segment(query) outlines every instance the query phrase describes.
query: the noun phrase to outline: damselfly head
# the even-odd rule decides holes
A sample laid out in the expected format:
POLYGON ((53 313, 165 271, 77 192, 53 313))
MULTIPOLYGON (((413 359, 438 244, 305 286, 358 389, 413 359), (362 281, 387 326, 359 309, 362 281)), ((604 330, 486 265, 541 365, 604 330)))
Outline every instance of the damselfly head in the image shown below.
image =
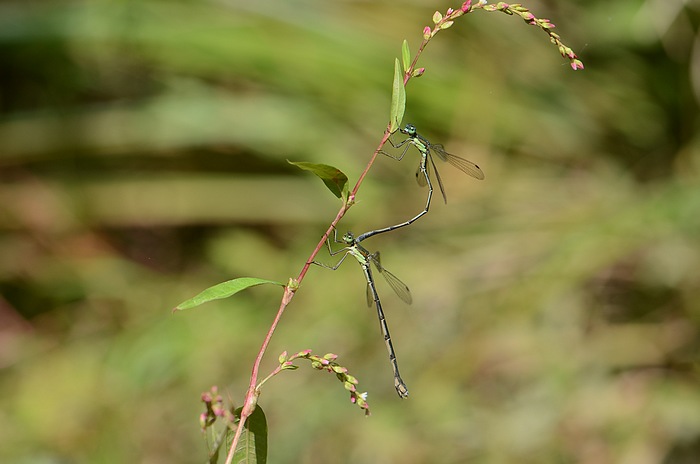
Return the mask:
POLYGON ((349 246, 350 246, 354 245, 355 241, 354 235, 350 232, 346 232, 343 236, 342 239, 343 243, 344 243, 349 246))
POLYGON ((403 128, 399 131, 411 137, 415 136, 417 132, 416 127, 412 124, 409 123, 403 128))

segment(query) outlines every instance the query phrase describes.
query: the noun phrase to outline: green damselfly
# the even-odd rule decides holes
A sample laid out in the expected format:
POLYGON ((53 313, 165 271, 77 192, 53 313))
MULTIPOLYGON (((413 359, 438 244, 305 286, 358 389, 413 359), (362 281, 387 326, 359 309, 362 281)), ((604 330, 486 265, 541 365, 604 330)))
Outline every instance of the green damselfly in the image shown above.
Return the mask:
POLYGON ((451 164, 470 176, 482 181, 485 177, 483 171, 473 162, 447 152, 441 144, 433 144, 424 137, 417 133, 416 127, 412 124, 408 124, 399 131, 409 137, 396 144, 389 138, 390 145, 395 148, 405 147, 399 156, 396 156, 384 151, 379 152, 396 160, 402 160, 411 145, 417 148, 421 156, 416 173, 416 180, 420 186, 428 186, 429 190, 425 208, 414 217, 402 223, 376 230, 371 231, 361 235, 357 238, 357 242, 378 234, 391 231, 411 224, 428 212, 433 192, 433 187, 431 181, 430 170, 434 171, 443 199, 447 203, 446 193, 440 176, 431 153, 435 153, 438 158, 451 164))
POLYGON ((375 305, 377 312, 380 326, 385 342, 393 372, 395 388, 398 394, 402 398, 408 397, 408 390, 399 373, 399 369, 388 326, 375 285, 370 263, 383 275, 391 287, 402 300, 408 304, 413 303, 409 288, 395 276, 381 266, 379 252, 371 253, 359 244, 351 232, 345 233, 339 241, 337 237, 337 231, 334 230, 334 242, 345 245, 342 249, 333 252, 329 236, 326 241, 330 255, 333 256, 344 253, 340 259, 333 267, 313 260, 314 264, 336 271, 348 255, 352 255, 359 263, 363 270, 367 283, 367 290, 366 294, 368 306, 375 305))

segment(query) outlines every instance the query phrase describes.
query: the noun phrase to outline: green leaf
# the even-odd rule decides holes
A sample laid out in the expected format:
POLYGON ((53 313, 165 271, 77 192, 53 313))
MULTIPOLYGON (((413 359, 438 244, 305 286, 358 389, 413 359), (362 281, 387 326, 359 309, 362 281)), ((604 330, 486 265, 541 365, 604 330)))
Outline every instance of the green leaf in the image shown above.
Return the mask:
POLYGON ((232 442, 235 435, 234 431, 227 427, 222 433, 217 442, 216 446, 214 450, 210 452, 209 464, 218 464, 219 460, 220 452, 222 448, 227 449, 229 448, 232 442))
POLYGON ((327 187, 336 197, 340 198, 347 199, 349 189, 348 182, 348 177, 341 171, 334 167, 328 165, 305 162, 295 162, 286 160, 291 164, 296 166, 303 170, 311 171, 322 180, 327 187))
POLYGON ((403 68, 404 72, 408 70, 410 66, 411 62, 411 57, 409 47, 407 40, 404 39, 402 46, 402 52, 403 68))
POLYGON ((390 120, 390 132, 395 132, 401 124, 405 110, 406 101, 406 97, 404 83, 403 81, 404 73, 398 59, 395 59, 395 71, 393 83, 390 120))
MULTIPOLYGON (((247 418, 236 448, 234 452, 233 462, 240 464, 265 464, 267 461, 267 427, 266 418, 260 406, 258 404, 252 414, 247 418)), ((235 411, 236 416, 240 416, 242 409, 241 407, 235 411)))
POLYGON ((227 281, 208 288, 194 297, 183 302, 178 305, 174 310, 182 310, 192 308, 213 300, 226 298, 249 287, 264 284, 272 284, 284 286, 282 283, 263 279, 248 277, 244 277, 227 281))

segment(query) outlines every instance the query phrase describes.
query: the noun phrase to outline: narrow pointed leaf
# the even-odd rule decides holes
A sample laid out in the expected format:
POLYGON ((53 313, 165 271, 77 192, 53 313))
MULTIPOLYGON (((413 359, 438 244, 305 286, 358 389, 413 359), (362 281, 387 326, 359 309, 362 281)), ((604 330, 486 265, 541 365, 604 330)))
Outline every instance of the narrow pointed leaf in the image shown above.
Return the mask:
POLYGON ((285 286, 282 283, 263 279, 248 277, 244 277, 227 281, 208 288, 194 297, 183 302, 178 305, 174 310, 182 310, 192 308, 213 300, 226 298, 247 288, 258 285, 265 284, 271 284, 285 286))
POLYGON ((311 171, 322 180, 327 187, 336 197, 346 199, 347 197, 349 188, 348 183, 348 177, 341 171, 334 167, 328 165, 305 162, 295 162, 286 160, 291 164, 296 166, 303 170, 311 171))
POLYGON ((210 451, 210 456, 208 464, 218 464, 222 448, 226 450, 229 448, 233 440, 235 434, 234 431, 227 427, 222 433, 217 442, 214 450, 210 451))
POLYGON ((402 46, 402 52, 403 68, 404 72, 408 70, 410 66, 411 62, 411 57, 409 47, 407 40, 404 40, 402 46))
POLYGON ((406 98, 404 83, 403 79, 404 73, 398 59, 395 59, 395 71, 393 83, 390 119, 390 132, 395 132, 401 124, 405 110, 406 98))
MULTIPOLYGON (((266 417, 259 404, 247 419, 240 437, 234 452, 233 462, 239 464, 265 464, 267 461, 267 428, 266 417)), ((242 408, 240 408, 235 411, 236 416, 240 416, 242 408)))

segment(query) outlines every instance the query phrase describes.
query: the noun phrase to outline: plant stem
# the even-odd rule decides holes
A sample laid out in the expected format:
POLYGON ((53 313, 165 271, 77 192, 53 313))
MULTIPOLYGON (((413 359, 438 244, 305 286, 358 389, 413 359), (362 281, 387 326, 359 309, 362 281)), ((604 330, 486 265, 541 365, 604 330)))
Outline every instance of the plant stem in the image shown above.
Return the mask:
MULTIPOLYGON (((303 266, 296 280, 297 285, 293 289, 286 285, 278 311, 258 353, 254 362, 249 385, 236 432, 227 456, 226 464, 231 464, 236 447, 246 421, 255 409, 260 392, 256 387, 260 364, 274 332, 287 306, 291 301, 296 290, 303 280, 312 262, 338 223, 355 201, 355 197, 369 170, 372 166, 377 156, 391 135, 389 124, 385 130, 381 140, 342 207, 303 266)), ((438 32, 451 26, 453 21, 464 14, 479 9, 487 11, 501 11, 510 15, 517 14, 529 24, 538 26, 548 34, 552 42, 557 45, 561 54, 570 60, 573 70, 582 69, 583 65, 573 51, 562 43, 558 35, 550 30, 555 26, 545 19, 539 19, 519 4, 508 4, 500 1, 497 5, 489 5, 485 2, 480 1, 473 5, 468 1, 462 5, 462 10, 449 10, 445 16, 435 20, 435 25, 432 30, 427 27, 424 31, 424 36, 418 51, 413 59, 409 68, 404 73, 403 83, 404 88, 412 77, 418 60, 428 43, 438 32)))
MULTIPOLYGON (((255 409, 259 392, 256 387, 261 362, 278 324, 286 308, 291 301, 296 291, 285 285, 285 290, 278 310, 253 364, 249 385, 241 412, 241 416, 233 439, 227 454, 226 464, 231 464, 239 440, 247 419, 255 409)), ((309 268, 315 257, 324 245, 327 239, 350 207, 354 204, 354 199, 363 181, 381 149, 390 136, 388 126, 381 140, 350 194, 347 202, 343 205, 315 248, 307 259, 296 280, 300 285, 303 280, 309 268)))
MULTIPOLYGON (((276 328, 287 306, 295 294, 287 285, 277 313, 258 353, 254 362, 249 384, 237 429, 227 455, 226 464, 231 464, 236 447, 247 419, 255 408, 259 394, 256 388, 260 364, 276 328)), ((391 135, 388 125, 378 145, 349 195, 347 202, 339 210, 336 216, 304 264, 296 280, 301 284, 312 262, 336 226, 348 210, 354 203, 355 197, 377 156, 391 135)), ((409 69, 404 76, 404 87, 410 79, 417 60, 429 41, 424 39, 409 69)))

